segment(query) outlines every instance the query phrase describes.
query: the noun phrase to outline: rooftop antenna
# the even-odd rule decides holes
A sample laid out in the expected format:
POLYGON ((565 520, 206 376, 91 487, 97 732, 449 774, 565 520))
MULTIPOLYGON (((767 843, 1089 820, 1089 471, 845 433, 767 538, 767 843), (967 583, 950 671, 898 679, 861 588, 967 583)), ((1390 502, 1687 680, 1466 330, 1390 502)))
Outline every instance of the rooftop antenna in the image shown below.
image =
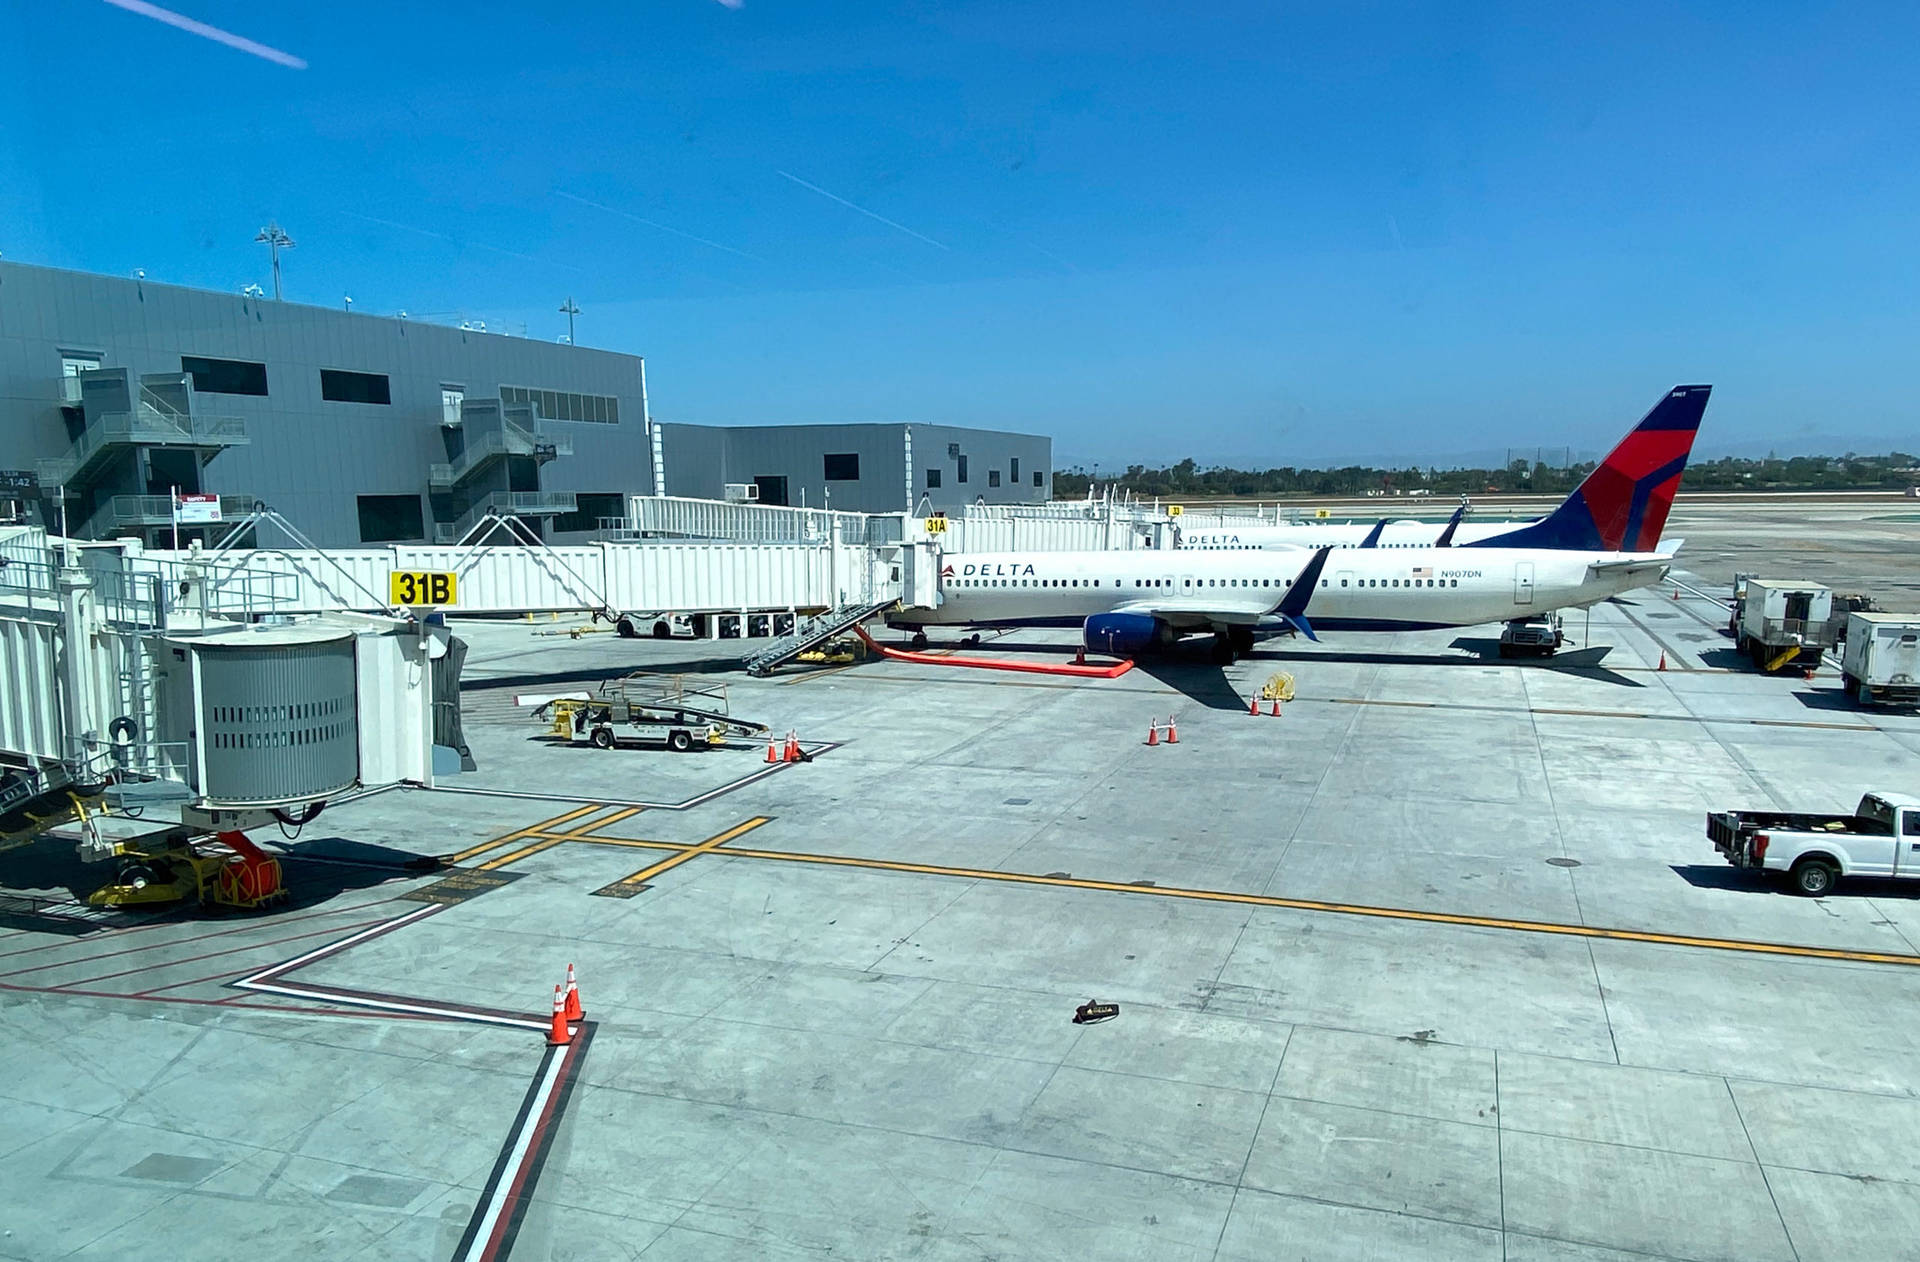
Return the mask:
POLYGON ((349 312, 352 310, 353 300, 349 294, 348 296, 343 296, 344 309, 349 312))
POLYGON ((259 230, 255 239, 255 243, 265 243, 269 245, 273 279, 274 295, 277 302, 282 299, 281 274, 279 255, 282 248, 290 249, 296 246, 294 240, 280 228, 276 221, 270 221, 269 225, 259 230))
POLYGON ((572 297, 568 296, 562 306, 557 309, 568 316, 568 330, 567 341, 569 345, 574 344, 574 318, 581 312, 572 297))

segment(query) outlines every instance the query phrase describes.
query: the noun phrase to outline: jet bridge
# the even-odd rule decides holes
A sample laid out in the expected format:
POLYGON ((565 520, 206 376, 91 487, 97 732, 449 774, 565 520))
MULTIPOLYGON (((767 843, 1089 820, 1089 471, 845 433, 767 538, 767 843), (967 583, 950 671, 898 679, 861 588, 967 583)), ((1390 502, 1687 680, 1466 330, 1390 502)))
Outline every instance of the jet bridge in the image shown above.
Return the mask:
MULTIPOLYGON (((332 611, 300 616, 255 610, 253 619, 217 616, 183 605, 169 574, 125 565, 120 550, 49 541, 38 532, 22 532, 0 541, 0 669, 9 683, 0 692, 0 847, 25 841, 66 819, 86 820, 98 806, 130 810, 161 804, 211 812, 245 809, 295 817, 344 792, 405 782, 432 785, 436 776, 471 767, 459 729, 459 673, 465 646, 438 620, 332 611)), ((111 852, 90 835, 91 858, 111 852)))

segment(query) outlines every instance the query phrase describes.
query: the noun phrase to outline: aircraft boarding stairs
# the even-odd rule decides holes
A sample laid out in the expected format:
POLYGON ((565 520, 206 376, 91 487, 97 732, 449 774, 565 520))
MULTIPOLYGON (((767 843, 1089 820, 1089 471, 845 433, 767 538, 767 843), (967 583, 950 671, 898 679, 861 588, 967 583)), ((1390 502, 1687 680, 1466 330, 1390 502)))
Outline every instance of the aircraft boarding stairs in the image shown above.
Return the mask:
POLYGON ((883 600, 850 604, 818 614, 798 625, 792 634, 773 641, 747 657, 743 665, 750 676, 763 677, 810 649, 815 648, 896 604, 898 597, 889 596, 883 600))

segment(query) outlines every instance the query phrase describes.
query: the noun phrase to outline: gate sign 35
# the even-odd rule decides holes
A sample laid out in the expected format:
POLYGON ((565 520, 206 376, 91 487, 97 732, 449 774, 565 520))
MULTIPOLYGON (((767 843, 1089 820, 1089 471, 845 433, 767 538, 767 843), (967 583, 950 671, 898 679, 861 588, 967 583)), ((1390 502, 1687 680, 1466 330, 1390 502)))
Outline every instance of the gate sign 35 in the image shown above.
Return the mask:
POLYGON ((390 603, 395 606, 419 607, 426 606, 447 606, 456 604, 456 575, 451 572, 423 571, 392 571, 390 575, 390 603))

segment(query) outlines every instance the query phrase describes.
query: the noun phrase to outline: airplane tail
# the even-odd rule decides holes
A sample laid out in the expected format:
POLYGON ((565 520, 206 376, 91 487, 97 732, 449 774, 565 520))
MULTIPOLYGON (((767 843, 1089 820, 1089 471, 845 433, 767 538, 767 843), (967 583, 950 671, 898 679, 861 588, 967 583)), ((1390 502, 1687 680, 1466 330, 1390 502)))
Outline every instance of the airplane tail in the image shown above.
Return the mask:
POLYGON ((1648 552, 1658 545, 1711 391, 1710 385, 1675 386, 1553 512, 1536 523, 1479 542, 1478 546, 1594 551, 1648 552))

